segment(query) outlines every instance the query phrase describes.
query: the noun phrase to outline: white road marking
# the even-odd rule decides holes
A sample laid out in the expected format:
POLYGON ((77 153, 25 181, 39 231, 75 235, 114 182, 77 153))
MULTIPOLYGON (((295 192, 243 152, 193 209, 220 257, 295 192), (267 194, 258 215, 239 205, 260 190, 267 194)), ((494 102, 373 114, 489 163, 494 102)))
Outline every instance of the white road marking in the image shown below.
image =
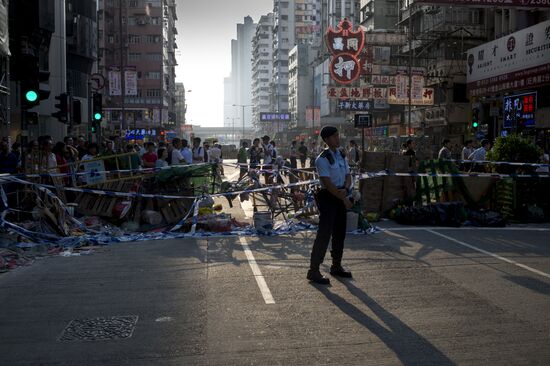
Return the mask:
POLYGON ((396 232, 403 231, 415 231, 434 230, 443 231, 447 230, 470 231, 527 231, 542 232, 546 232, 550 231, 550 228, 546 227, 539 228, 535 227, 521 227, 517 226, 505 227, 433 227, 419 226, 417 227, 387 227, 389 228, 380 227, 381 230, 386 231, 396 232))
POLYGON ((258 286, 266 304, 275 304, 274 299, 270 291, 258 265, 257 264, 252 252, 249 247, 245 237, 241 236, 240 235, 239 240, 243 248, 255 278, 258 286))
POLYGON ((476 247, 443 234, 442 234, 429 229, 425 231, 427 231, 433 234, 441 237, 466 247, 482 253, 493 257, 521 268, 544 277, 550 278, 550 274, 543 272, 528 266, 498 255, 476 247))

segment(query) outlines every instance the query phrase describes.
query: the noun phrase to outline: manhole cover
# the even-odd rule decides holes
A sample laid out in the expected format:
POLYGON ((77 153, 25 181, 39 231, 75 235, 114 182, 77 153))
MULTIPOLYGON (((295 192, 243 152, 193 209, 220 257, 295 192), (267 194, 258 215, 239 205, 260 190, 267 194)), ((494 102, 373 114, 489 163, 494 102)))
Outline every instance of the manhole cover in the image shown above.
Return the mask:
POLYGON ((78 319, 72 320, 64 330, 59 338, 59 341, 97 341, 123 339, 131 337, 139 316, 115 316, 113 317, 87 319, 78 319))

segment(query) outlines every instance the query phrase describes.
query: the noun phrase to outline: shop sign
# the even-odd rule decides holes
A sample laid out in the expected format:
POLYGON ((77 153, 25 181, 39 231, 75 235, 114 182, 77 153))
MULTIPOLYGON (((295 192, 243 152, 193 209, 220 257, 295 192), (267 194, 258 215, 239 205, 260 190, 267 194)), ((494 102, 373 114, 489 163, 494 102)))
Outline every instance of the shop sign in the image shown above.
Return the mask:
POLYGON ((467 85, 470 96, 479 96, 492 95, 508 91, 529 88, 536 88, 550 83, 550 19, 506 36, 471 49, 467 51, 467 85))
POLYGON ((326 33, 325 37, 325 41, 328 49, 333 56, 329 68, 332 79, 341 84, 349 84, 356 80, 361 75, 362 66, 357 58, 362 51, 364 44, 364 34, 361 28, 354 31, 352 23, 346 18, 338 24, 337 31, 330 27, 326 33))
POLYGON ((529 127, 535 127, 535 115, 537 100, 537 95, 536 91, 531 93, 521 94, 509 96, 503 98, 503 127, 506 128, 529 127))

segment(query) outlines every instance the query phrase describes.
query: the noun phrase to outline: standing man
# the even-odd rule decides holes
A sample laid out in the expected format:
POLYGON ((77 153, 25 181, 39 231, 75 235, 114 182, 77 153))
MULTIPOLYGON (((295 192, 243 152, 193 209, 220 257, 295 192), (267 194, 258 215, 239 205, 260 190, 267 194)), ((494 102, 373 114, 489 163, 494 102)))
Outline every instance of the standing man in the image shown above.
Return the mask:
POLYGON ((290 159, 291 169, 297 169, 297 159, 298 155, 297 153, 297 149, 296 144, 297 146, 297 141, 295 140, 293 141, 292 141, 290 149, 290 159))
POLYGON ((193 139, 193 145, 192 154, 193 164, 197 164, 205 162, 204 157, 204 148, 200 146, 201 144, 201 138, 197 137, 193 139))
POLYGON ((306 168, 306 163, 308 151, 307 146, 305 146, 305 142, 303 141, 300 142, 300 147, 298 148, 299 156, 301 164, 302 169, 306 168))
POLYGON ((355 141, 356 140, 350 140, 349 144, 348 159, 349 164, 354 166, 358 165, 360 159, 360 155, 358 147, 355 141))
POLYGON ((247 150, 248 144, 245 140, 244 142, 243 140, 241 148, 239 149, 237 158, 237 162, 240 168, 239 180, 241 180, 243 176, 245 176, 248 170, 247 165, 247 150))
POLYGON ((311 255, 310 268, 307 274, 307 279, 318 284, 330 284, 330 280, 320 273, 320 266, 324 259, 329 242, 332 236, 332 265, 330 271, 331 275, 347 278, 352 277, 351 273, 344 270, 341 264, 346 233, 346 222, 347 210, 353 206, 349 197, 351 182, 350 170, 345 158, 339 149, 340 144, 338 130, 332 126, 324 126, 320 133, 323 140, 328 146, 315 161, 315 165, 320 178, 321 189, 317 195, 317 202, 320 214, 318 228, 311 255))
POLYGON ((451 160, 452 158, 451 150, 450 149, 451 143, 449 139, 444 139, 442 143, 442 147, 439 152, 438 155, 438 159, 443 160, 451 160))
MULTIPOLYGON (((264 155, 264 159, 263 164, 264 162, 263 170, 271 170, 273 166, 273 158, 274 148, 270 140, 269 136, 266 135, 262 137, 262 144, 264 155)), ((271 173, 265 173, 264 176, 266 185, 272 183, 272 177, 271 173)))
POLYGON ((186 164, 192 164, 193 162, 193 154, 191 150, 188 145, 188 141, 186 139, 182 139, 182 144, 181 153, 184 159, 186 164))
POLYGON ((184 164, 186 163, 184 158, 180 151, 181 147, 181 141, 179 138, 175 138, 172 140, 172 144, 171 159, 170 165, 177 165, 184 164))

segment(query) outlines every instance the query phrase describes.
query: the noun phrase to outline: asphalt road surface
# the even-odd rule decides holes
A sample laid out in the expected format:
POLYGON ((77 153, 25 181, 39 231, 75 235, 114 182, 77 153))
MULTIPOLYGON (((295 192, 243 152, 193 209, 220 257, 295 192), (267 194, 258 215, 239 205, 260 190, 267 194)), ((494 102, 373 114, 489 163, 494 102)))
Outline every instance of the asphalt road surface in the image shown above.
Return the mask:
MULTIPOLYGON (((118 244, 102 248, 89 256, 48 258, 25 267, 0 275, 0 365, 255 365, 550 365, 550 226, 532 226, 501 229, 441 229, 396 227, 386 232, 363 236, 349 236, 346 242, 344 265, 353 272, 353 280, 332 280, 332 286, 311 285, 305 278, 314 233, 306 232, 291 236, 203 238, 118 244)), ((327 272, 330 263, 326 261, 322 270, 327 272)))

